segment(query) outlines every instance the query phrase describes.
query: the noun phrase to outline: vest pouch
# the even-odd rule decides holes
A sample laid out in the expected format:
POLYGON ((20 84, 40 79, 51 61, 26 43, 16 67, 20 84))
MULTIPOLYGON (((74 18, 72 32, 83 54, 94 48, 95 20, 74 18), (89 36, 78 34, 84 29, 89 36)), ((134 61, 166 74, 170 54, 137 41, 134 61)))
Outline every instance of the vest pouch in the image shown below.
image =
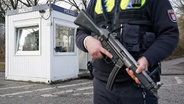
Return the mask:
POLYGON ((143 49, 145 49, 149 48, 154 41, 155 39, 155 34, 152 32, 146 32, 143 37, 143 40, 142 45, 143 49))
POLYGON ((140 27, 137 25, 133 25, 125 24, 124 26, 122 38, 123 38, 122 41, 123 39, 123 44, 126 48, 128 51, 135 52, 139 52, 140 50, 140 38, 139 31, 140 27))

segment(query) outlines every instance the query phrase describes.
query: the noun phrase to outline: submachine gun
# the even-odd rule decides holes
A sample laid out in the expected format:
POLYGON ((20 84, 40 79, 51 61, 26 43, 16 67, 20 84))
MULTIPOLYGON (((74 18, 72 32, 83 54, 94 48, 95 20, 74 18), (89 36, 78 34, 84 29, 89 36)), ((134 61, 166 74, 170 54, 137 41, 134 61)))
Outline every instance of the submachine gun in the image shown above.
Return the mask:
POLYGON ((116 76, 121 67, 124 65, 128 68, 133 71, 135 75, 140 81, 142 86, 143 86, 157 97, 157 91, 160 87, 161 86, 160 84, 156 84, 151 78, 145 71, 142 71, 140 74, 136 73, 136 69, 138 68, 137 62, 135 60, 132 56, 126 49, 119 41, 116 37, 116 35, 118 34, 109 32, 107 29, 99 28, 94 22, 94 21, 86 11, 82 10, 81 11, 78 16, 74 22, 77 25, 83 28, 95 33, 97 36, 97 40, 98 38, 101 42, 103 47, 109 51, 113 56, 111 60, 114 64, 114 67, 112 71, 109 76, 106 87, 108 90, 112 90, 112 87, 116 76))

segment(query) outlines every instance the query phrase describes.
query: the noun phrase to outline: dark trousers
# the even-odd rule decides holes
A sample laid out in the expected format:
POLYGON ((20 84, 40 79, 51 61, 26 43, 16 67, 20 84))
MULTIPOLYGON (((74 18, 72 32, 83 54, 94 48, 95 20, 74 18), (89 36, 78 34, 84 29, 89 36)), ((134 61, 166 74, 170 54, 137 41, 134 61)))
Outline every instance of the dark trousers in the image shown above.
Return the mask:
POLYGON ((114 84, 112 91, 110 91, 106 90, 106 83, 95 78, 93 79, 94 89, 94 93, 93 100, 94 104, 158 104, 158 99, 148 91, 144 90, 143 88, 139 87, 134 83, 133 82, 119 83, 114 84))

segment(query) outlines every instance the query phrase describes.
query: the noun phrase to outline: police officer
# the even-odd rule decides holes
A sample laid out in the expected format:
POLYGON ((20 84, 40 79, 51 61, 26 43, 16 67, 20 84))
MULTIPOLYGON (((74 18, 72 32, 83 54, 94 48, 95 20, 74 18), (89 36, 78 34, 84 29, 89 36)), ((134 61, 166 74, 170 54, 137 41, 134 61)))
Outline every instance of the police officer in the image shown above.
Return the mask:
MULTIPOLYGON (((151 76, 155 82, 159 82, 159 75, 160 70, 158 66, 160 61, 172 54, 177 45, 178 41, 178 36, 179 34, 177 24, 177 20, 172 8, 168 0, 91 0, 88 6, 87 11, 92 17, 95 21, 95 22, 99 27, 107 29, 118 34, 117 38, 121 42, 137 61, 138 65, 137 74, 144 70, 151 73, 154 72, 151 76), (158 69, 159 71, 154 71, 158 69)), ((77 31, 76 39, 76 43, 79 48, 84 51, 89 53, 93 58, 93 71, 94 79, 93 77, 94 89, 94 104, 158 104, 158 99, 152 94, 144 88, 140 86, 140 82, 135 76, 133 72, 124 66, 122 67, 117 76, 112 91, 110 91, 105 88, 107 81, 109 75, 113 68, 113 63, 106 62, 103 58, 104 54, 110 58, 113 57, 110 52, 103 48, 100 41, 93 37, 93 33, 84 29, 79 27, 77 31)))

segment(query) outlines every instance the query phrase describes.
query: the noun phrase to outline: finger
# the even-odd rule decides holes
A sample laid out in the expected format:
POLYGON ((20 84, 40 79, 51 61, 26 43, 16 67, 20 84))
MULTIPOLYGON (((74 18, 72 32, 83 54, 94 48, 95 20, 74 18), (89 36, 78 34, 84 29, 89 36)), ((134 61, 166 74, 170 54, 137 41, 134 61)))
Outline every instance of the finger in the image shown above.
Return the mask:
POLYGON ((136 77, 134 78, 136 79, 134 79, 137 84, 141 84, 140 80, 136 77))
POLYGON ((132 70, 130 70, 127 68, 126 70, 128 74, 129 74, 132 79, 135 79, 135 76, 132 70))
POLYGON ((103 58, 103 54, 102 56, 101 52, 97 52, 92 55, 94 57, 92 58, 99 59, 103 58))
POLYGON ((112 58, 113 57, 111 53, 102 47, 100 48, 100 52, 107 56, 107 57, 112 58))
POLYGON ((139 65, 136 71, 136 73, 141 73, 145 68, 146 67, 140 66, 139 65))
POLYGON ((135 76, 132 70, 130 70, 127 68, 126 70, 127 72, 130 76, 137 84, 141 84, 140 80, 135 76))

